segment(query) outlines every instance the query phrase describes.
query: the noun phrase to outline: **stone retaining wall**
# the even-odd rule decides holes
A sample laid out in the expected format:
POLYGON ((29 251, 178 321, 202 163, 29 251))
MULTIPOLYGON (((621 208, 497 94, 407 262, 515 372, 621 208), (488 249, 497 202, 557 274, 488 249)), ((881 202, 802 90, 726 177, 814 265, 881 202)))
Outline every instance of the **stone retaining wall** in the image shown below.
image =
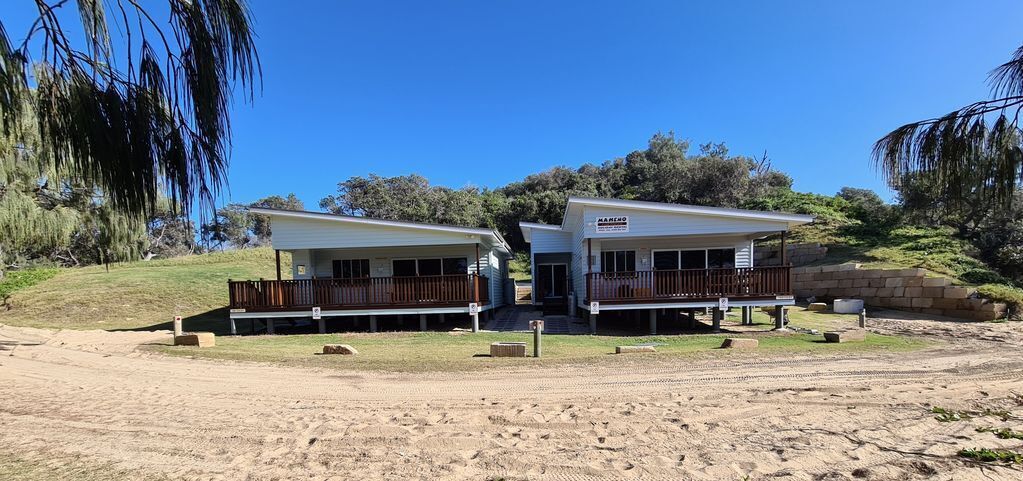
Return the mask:
MULTIPOLYGON (((790 244, 786 246, 787 260, 791 265, 800 266, 812 263, 823 259, 827 253, 827 248, 818 243, 808 243, 806 244, 790 244)), ((780 253, 780 249, 778 245, 773 247, 758 247, 754 248, 754 266, 777 266, 781 264, 780 253)))
POLYGON ((863 269, 859 263, 808 267, 797 267, 792 269, 794 295, 801 298, 814 297, 821 299, 850 298, 862 299, 868 306, 883 307, 974 320, 991 320, 1004 317, 1007 312, 1007 305, 978 297, 974 288, 951 285, 951 280, 943 277, 927 277, 924 269, 915 268, 905 269, 863 269))

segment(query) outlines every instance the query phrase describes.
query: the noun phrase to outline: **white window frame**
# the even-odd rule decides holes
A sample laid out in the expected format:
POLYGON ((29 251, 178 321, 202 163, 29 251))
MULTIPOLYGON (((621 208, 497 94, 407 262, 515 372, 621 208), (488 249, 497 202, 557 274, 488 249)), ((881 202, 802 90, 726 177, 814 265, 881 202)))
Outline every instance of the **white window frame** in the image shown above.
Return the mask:
MULTIPOLYGON (((604 261, 604 255, 607 253, 615 253, 615 260, 616 262, 618 253, 622 253, 633 252, 634 266, 639 264, 638 250, 634 249, 610 249, 608 250, 603 250, 599 253, 601 262, 600 263, 600 272, 610 274, 618 274, 618 271, 607 271, 604 261)), ((634 272, 638 269, 634 269, 633 271, 621 271, 621 273, 630 272, 634 272)))

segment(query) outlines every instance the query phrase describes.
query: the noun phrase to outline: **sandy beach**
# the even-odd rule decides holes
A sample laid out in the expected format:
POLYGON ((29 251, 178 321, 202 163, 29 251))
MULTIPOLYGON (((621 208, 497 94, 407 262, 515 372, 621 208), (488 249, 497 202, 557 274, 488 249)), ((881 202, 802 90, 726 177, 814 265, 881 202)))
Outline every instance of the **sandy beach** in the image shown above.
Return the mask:
POLYGON ((934 347, 910 353, 880 353, 813 357, 767 357, 754 354, 726 359, 649 358, 600 367, 568 366, 539 370, 516 369, 469 373, 405 374, 343 371, 175 358, 139 351, 136 346, 166 339, 167 332, 52 331, 0 326, 0 454, 25 465, 50 466, 71 465, 117 471, 121 479, 202 479, 227 480, 300 479, 494 479, 565 480, 684 479, 707 480, 774 479, 810 480, 883 479, 1009 480, 1023 477, 1019 467, 983 464, 957 457, 959 449, 978 447, 1020 449, 1023 443, 975 431, 980 426, 1023 428, 1021 420, 982 416, 958 422, 938 422, 930 411, 933 406, 965 410, 1004 410, 1023 417, 1023 340, 1018 323, 965 323, 871 319, 876 332, 910 335, 937 341, 934 347))

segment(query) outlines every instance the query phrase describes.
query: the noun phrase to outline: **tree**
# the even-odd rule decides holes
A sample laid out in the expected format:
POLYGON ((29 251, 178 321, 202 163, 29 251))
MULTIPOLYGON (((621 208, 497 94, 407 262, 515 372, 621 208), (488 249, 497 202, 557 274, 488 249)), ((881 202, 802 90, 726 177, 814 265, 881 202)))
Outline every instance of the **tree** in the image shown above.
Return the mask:
POLYGON ((1010 60, 992 71, 989 77, 992 98, 967 105, 940 117, 909 123, 894 130, 875 143, 873 153, 875 163, 891 186, 898 189, 902 181, 917 173, 928 174, 953 203, 965 203, 972 192, 979 192, 1000 202, 1005 206, 1011 206, 1014 193, 1023 180, 1023 152, 1020 141, 1019 116, 1023 106, 1023 47, 1019 47, 1010 60))
MULTIPOLYGON (((0 135, 13 139, 11 148, 20 149, 35 144, 37 161, 47 168, 103 194, 109 208, 140 221, 157 212, 159 201, 164 194, 188 213, 194 198, 210 208, 226 177, 230 139, 229 109, 233 84, 237 83, 251 92, 260 72, 249 12, 245 0, 168 0, 168 21, 162 24, 139 0, 75 0, 85 39, 74 38, 64 22, 69 16, 59 14, 70 0, 35 0, 39 16, 26 28, 22 44, 14 45, 8 36, 9 26, 0 22, 0 135)), ((0 153, 0 163, 12 157, 9 151, 0 153)))
POLYGON ((287 210, 304 210, 304 205, 295 194, 291 193, 284 197, 276 195, 265 197, 249 204, 231 203, 218 210, 213 220, 202 225, 200 234, 207 248, 218 247, 222 249, 228 246, 238 248, 256 247, 270 244, 272 232, 269 216, 251 213, 248 208, 255 207, 271 208, 287 210))
MULTIPOLYGON (((258 207, 299 211, 304 210, 304 204, 299 200, 295 194, 291 193, 284 197, 274 195, 260 199, 250 204, 249 207, 258 207)), ((249 214, 251 224, 250 229, 255 237, 258 245, 269 245, 272 233, 271 230, 271 224, 269 216, 256 214, 249 214)))

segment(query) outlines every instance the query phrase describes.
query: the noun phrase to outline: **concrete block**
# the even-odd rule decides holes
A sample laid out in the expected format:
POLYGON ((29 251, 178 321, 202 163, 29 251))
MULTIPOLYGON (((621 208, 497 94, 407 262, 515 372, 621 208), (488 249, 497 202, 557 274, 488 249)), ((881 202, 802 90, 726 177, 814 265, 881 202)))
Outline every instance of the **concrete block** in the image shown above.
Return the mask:
POLYGON ((885 283, 884 287, 900 287, 904 286, 904 279, 900 277, 890 277, 885 279, 885 283))
POLYGON ((923 287, 921 292, 921 296, 926 297, 935 298, 939 298, 943 297, 943 291, 944 291, 943 287, 923 287))
POLYGON ((882 277, 883 270, 873 269, 868 270, 864 270, 860 272, 862 272, 862 277, 868 279, 877 279, 882 277))
POLYGON ((924 277, 926 274, 926 270, 922 268, 909 268, 905 269, 901 269, 899 275, 905 277, 924 277))
POLYGON ((328 344, 323 346, 322 353, 325 354, 355 355, 359 352, 353 347, 349 345, 345 344, 328 344))
POLYGON ((892 297, 894 290, 894 288, 887 288, 884 287, 880 288, 874 288, 876 289, 876 293, 875 295, 879 297, 892 297))
POLYGON ((889 307, 902 307, 904 308, 911 307, 911 299, 903 297, 894 297, 889 299, 889 307))
POLYGON ((843 264, 839 265, 839 270, 842 271, 852 271, 860 268, 862 264, 854 263, 845 263, 847 264, 843 264))
POLYGON ((882 269, 881 272, 881 277, 888 278, 901 277, 901 269, 882 269))
POLYGON ((841 265, 824 265, 826 266, 821 266, 821 272, 835 272, 841 270, 841 265))
POLYGON ((972 311, 970 318, 974 320, 983 321, 989 321, 993 320, 998 319, 1004 316, 1004 313, 995 312, 979 311, 972 311))
POLYGON ((928 308, 932 307, 932 299, 925 297, 911 298, 911 306, 915 308, 928 308))
POLYGON ((495 342, 490 344, 490 353, 491 357, 525 357, 526 353, 526 342, 495 342))
POLYGON ((854 287, 853 283, 855 282, 851 279, 843 279, 838 281, 838 287, 841 288, 852 288, 854 287))
POLYGON ((894 297, 904 297, 905 295, 905 288, 901 287, 896 287, 895 289, 894 287, 891 296, 894 297))
POLYGON ((865 277, 865 271, 861 270, 854 270, 852 271, 848 271, 846 274, 847 278, 855 279, 857 280, 864 279, 865 277))
POLYGON ((859 289, 858 297, 874 297, 878 295, 879 288, 873 288, 868 287, 859 289))
POLYGON ((174 337, 174 345, 192 346, 196 346, 201 348, 206 347, 215 347, 215 334, 208 332, 197 332, 195 333, 189 333, 174 337))
POLYGON ((817 287, 824 289, 832 289, 838 287, 838 280, 823 280, 818 283, 817 287))
POLYGON ((1007 309, 1007 305, 1002 303, 988 302, 981 305, 980 311, 985 312, 1005 312, 1007 309))
POLYGON ((616 346, 615 351, 616 354, 637 353, 645 353, 656 352, 655 346, 616 346))
POLYGON ((830 343, 859 342, 865 341, 865 330, 861 329, 848 329, 848 330, 825 332, 824 335, 825 340, 830 343))
POLYGON ((825 311, 828 309, 828 305, 825 303, 815 302, 817 303, 812 303, 808 305, 807 310, 812 311, 825 311))
POLYGON ((886 283, 887 279, 881 278, 876 278, 874 279, 868 279, 869 281, 869 287, 882 288, 886 287, 886 283))
POLYGON ((744 338, 726 338, 720 348, 735 349, 754 349, 758 347, 759 343, 758 339, 744 338))
POLYGON ((871 280, 860 278, 858 279, 854 279, 853 281, 853 285, 851 286, 859 288, 869 287, 870 281, 871 280))
POLYGON ((922 287, 923 282, 923 278, 919 277, 904 277, 904 285, 908 287, 922 287))
POLYGON ((904 297, 913 298, 921 297, 922 293, 922 287, 906 287, 904 293, 904 297))
POLYGON ((923 287, 944 287, 950 285, 951 283, 950 279, 942 277, 925 277, 922 282, 923 287))
POLYGON ((932 301, 932 307, 937 309, 941 309, 954 310, 960 308, 960 300, 956 299, 938 298, 933 298, 932 301))
POLYGON ((969 297, 975 290, 969 288, 963 287, 954 286, 950 287, 945 287, 943 291, 943 297, 947 298, 964 299, 969 297))
POLYGON ((822 272, 822 266, 808 266, 806 267, 800 267, 792 270, 797 271, 804 273, 818 273, 822 272))

